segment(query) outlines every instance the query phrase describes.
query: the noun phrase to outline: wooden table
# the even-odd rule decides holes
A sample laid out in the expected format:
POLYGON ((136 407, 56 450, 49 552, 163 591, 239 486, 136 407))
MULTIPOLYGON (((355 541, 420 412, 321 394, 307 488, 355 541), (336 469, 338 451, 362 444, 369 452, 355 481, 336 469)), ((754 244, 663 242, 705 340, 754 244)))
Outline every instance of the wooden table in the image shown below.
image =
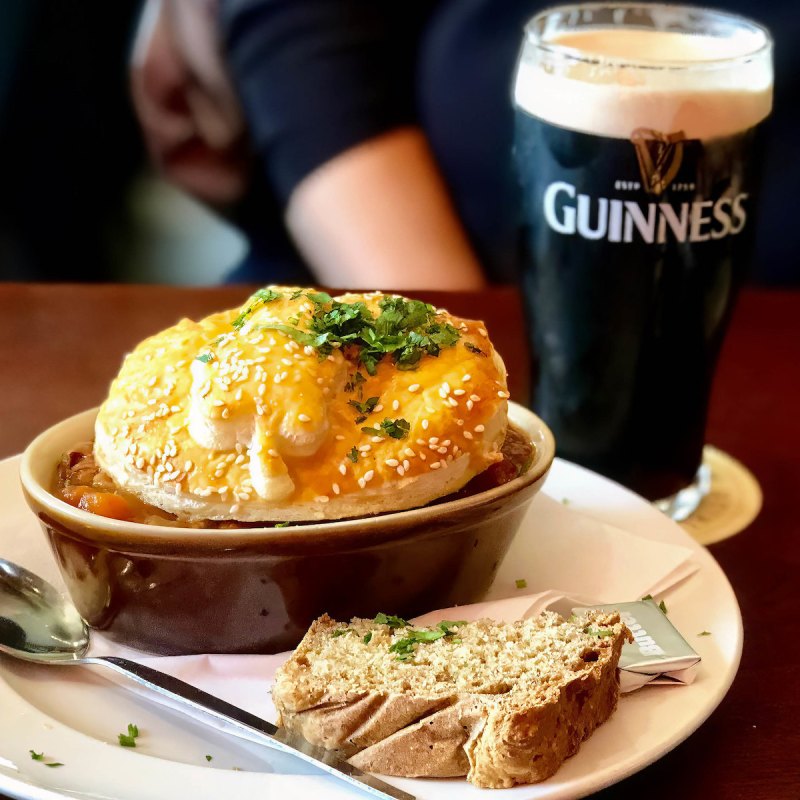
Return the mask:
MULTIPOLYGON (((797 685, 800 649, 797 620, 800 603, 800 292, 747 291, 742 296, 722 354, 711 407, 707 440, 745 463, 757 475, 765 497, 762 513, 746 532, 710 547, 736 590, 745 623, 745 649, 738 677, 719 709, 692 737, 654 765, 596 796, 600 798, 722 798, 726 800, 797 800, 800 796, 800 690, 797 685)), ((145 336, 185 316, 194 317, 239 303, 248 294, 245 288, 194 289, 134 286, 0 285, 0 458, 19 452, 36 433, 65 416, 100 403, 124 353, 145 336)), ((518 295, 513 289, 497 289, 483 294, 427 293, 420 295, 461 314, 485 319, 509 368, 512 396, 525 400, 529 393, 528 358, 518 295)))

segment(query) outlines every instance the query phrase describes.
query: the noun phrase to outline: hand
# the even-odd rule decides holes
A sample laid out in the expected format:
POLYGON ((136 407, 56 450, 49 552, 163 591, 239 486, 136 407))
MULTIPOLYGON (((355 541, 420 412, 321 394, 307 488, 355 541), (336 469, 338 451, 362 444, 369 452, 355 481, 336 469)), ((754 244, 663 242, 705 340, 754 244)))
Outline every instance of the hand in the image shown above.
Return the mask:
POLYGON ((193 195, 217 208, 228 206, 240 198, 246 187, 251 162, 242 114, 219 53, 215 31, 214 6, 213 1, 147 0, 140 21, 132 56, 131 77, 133 100, 148 150, 154 162, 170 180, 193 195))

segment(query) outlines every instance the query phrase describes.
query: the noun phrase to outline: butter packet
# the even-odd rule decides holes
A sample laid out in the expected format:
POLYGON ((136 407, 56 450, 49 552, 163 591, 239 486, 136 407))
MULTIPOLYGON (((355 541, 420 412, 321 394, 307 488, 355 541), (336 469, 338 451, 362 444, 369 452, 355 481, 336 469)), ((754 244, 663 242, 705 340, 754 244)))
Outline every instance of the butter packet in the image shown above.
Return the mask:
POLYGON ((666 615, 651 598, 641 601, 586 607, 572 608, 573 613, 579 614, 589 610, 618 611, 622 620, 632 632, 635 642, 623 645, 619 664, 620 692, 629 692, 648 684, 691 684, 695 679, 698 665, 701 659, 672 624, 666 615))

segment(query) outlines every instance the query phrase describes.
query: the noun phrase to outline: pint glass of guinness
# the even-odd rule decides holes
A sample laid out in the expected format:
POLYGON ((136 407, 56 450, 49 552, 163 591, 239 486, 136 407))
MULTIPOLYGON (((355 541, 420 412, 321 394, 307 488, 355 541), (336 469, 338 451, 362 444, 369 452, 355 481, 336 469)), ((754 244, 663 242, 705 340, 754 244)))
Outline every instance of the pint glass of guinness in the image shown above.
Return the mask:
POLYGON ((556 434, 560 455, 616 479, 651 500, 672 496, 693 484, 701 464, 708 402, 713 372, 732 306, 751 254, 764 123, 772 104, 772 44, 766 29, 735 15, 683 6, 590 3, 549 9, 529 22, 515 77, 515 160, 522 193, 523 237, 526 255, 523 281, 539 375, 534 405, 556 434))

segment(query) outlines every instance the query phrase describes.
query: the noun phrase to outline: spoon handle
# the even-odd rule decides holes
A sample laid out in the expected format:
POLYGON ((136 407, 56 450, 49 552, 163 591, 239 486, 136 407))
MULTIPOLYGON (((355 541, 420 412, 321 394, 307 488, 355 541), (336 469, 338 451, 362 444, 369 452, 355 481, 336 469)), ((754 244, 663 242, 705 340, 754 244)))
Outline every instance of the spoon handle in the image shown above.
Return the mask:
POLYGON ((259 739, 279 750, 298 757, 378 797, 396 800, 416 800, 413 796, 355 768, 323 748, 309 743, 301 737, 275 725, 185 682, 147 666, 117 656, 81 658, 82 663, 105 665, 125 675, 141 685, 189 709, 202 712, 245 733, 250 740, 259 739))

